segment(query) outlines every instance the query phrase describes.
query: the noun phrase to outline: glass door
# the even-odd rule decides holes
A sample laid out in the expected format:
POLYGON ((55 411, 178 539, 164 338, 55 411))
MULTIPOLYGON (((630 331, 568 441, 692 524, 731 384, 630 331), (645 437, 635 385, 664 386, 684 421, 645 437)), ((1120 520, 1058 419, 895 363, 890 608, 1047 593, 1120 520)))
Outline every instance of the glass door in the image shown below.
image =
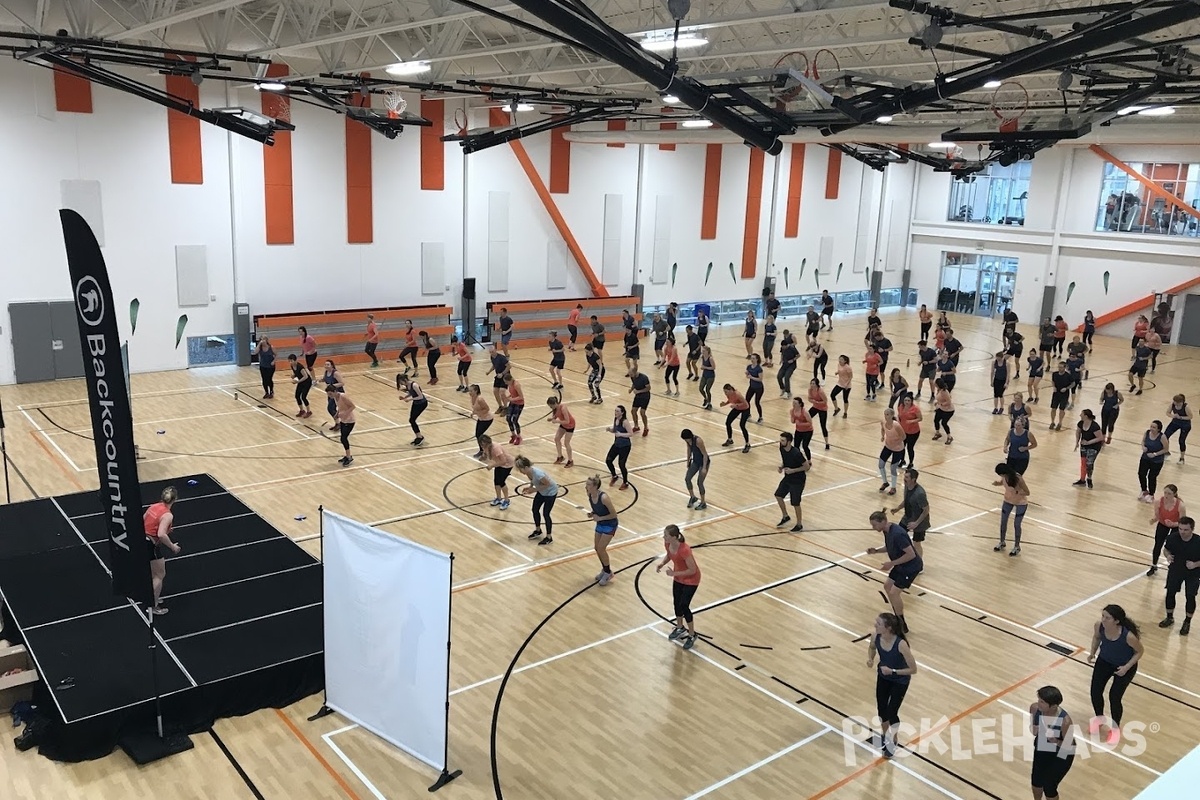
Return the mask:
POLYGON ((954 311, 960 313, 975 314, 979 300, 979 287, 981 271, 974 266, 964 266, 960 268, 954 311))
POLYGON ((991 317, 996 314, 997 306, 997 279, 994 264, 985 262, 979 272, 979 282, 978 296, 975 312, 978 316, 991 317))

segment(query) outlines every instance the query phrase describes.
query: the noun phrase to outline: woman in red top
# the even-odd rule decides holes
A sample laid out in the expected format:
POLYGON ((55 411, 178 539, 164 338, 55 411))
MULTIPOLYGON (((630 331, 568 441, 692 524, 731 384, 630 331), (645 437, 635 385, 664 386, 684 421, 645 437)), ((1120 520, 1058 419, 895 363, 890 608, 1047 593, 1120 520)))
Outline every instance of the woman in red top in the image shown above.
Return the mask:
POLYGON ((379 343, 378 325, 375 322, 373 314, 367 314, 367 320, 368 320, 365 338, 366 339, 365 352, 371 359, 371 368, 376 368, 380 365, 375 353, 379 343))
POLYGON ((742 452, 747 454, 750 450, 749 436, 747 428, 747 423, 750 412, 750 405, 743 395, 735 389, 732 385, 727 383, 722 387, 727 399, 720 403, 720 407, 731 406, 725 425, 727 433, 727 439, 722 445, 728 447, 734 444, 732 428, 733 421, 740 417, 739 426, 743 435, 745 443, 742 452))
POLYGON ((1068 326, 1063 317, 1060 315, 1055 317, 1054 324, 1054 353, 1060 356, 1062 355, 1068 328, 1068 326))
POLYGON ((314 366, 318 356, 317 343, 315 339, 309 335, 306 326, 301 326, 297 329, 300 336, 300 346, 308 369, 311 370, 314 366))
POLYGON ((663 347, 663 355, 667 366, 664 375, 666 394, 671 395, 672 380, 674 383, 674 396, 679 397, 678 377, 680 366, 680 356, 673 335, 668 335, 663 347))
POLYGON ((920 423, 923 418, 921 410, 914 402, 914 397, 911 393, 906 395, 901 399, 897 415, 898 420, 905 434, 905 444, 908 461, 907 467, 915 468, 915 445, 919 438, 921 430, 920 423))
POLYGON ((521 445, 521 429, 519 418, 525 407, 525 400, 522 389, 512 373, 507 373, 504 377, 506 385, 505 392, 507 396, 506 421, 510 429, 511 435, 509 445, 521 445))
POLYGON ((866 400, 875 400, 877 391, 880 381, 880 369, 882 361, 881 355, 873 349, 867 351, 864 357, 863 362, 865 366, 866 384, 866 400))
POLYGON ((803 398, 795 397, 792 402, 790 413, 790 418, 795 427, 795 444, 804 453, 806 460, 811 461, 810 443, 814 432, 813 422, 805 407, 803 398))
POLYGON ((824 440, 826 450, 830 449, 827 426, 828 412, 828 399, 818 380, 814 378, 810 382, 808 397, 810 403, 809 416, 819 420, 824 440))
POLYGON ((416 339, 416 332, 414 329, 412 320, 406 320, 406 329, 404 334, 405 340, 405 346, 401 352, 398 360, 402 364, 406 364, 406 358, 411 356, 412 362, 412 372, 413 376, 419 376, 419 371, 417 357, 419 350, 416 339))
POLYGON ((696 638, 692 613, 690 606, 701 580, 701 573, 692 551, 677 525, 671 524, 664 529, 663 539, 666 553, 655 569, 660 573, 669 560, 672 564, 666 574, 673 578, 673 595, 675 618, 675 628, 669 637, 672 641, 683 637, 683 649, 690 649, 694 646, 696 638))
POLYGON ((465 393, 469 393, 469 385, 468 374, 472 361, 472 356, 468 347, 456 335, 451 337, 451 345, 453 354, 458 363, 456 368, 459 384, 460 384, 456 391, 465 393))
POLYGON ((149 550, 154 604, 151 612, 157 615, 165 614, 168 610, 160 604, 160 597, 165 577, 165 555, 162 550, 164 546, 176 555, 181 551, 181 547, 170 539, 174 519, 172 509, 178 495, 175 486, 169 486, 163 489, 160 502, 151 505, 144 514, 144 531, 149 550))
POLYGON ((1150 521, 1156 524, 1151 566, 1145 575, 1152 576, 1156 574, 1158 562, 1164 545, 1169 535, 1178 530, 1179 518, 1187 514, 1183 501, 1178 496, 1177 485, 1169 484, 1164 487, 1163 497, 1155 504, 1155 515, 1150 521))
POLYGON ((575 308, 570 311, 566 325, 570 335, 568 349, 572 351, 576 350, 575 346, 578 334, 578 321, 584 306, 578 303, 575 308))
POLYGON ((1133 335, 1131 342, 1131 349, 1136 351, 1139 341, 1145 339, 1149 330, 1149 320, 1143 315, 1139 315, 1135 323, 1133 335))
POLYGON ((564 463, 563 450, 564 445, 566 450, 565 467, 573 467, 573 457, 571 442, 576 425, 575 419, 565 404, 560 398, 553 396, 547 399, 547 405, 551 410, 550 421, 559 424, 554 439, 557 455, 555 464, 564 463))

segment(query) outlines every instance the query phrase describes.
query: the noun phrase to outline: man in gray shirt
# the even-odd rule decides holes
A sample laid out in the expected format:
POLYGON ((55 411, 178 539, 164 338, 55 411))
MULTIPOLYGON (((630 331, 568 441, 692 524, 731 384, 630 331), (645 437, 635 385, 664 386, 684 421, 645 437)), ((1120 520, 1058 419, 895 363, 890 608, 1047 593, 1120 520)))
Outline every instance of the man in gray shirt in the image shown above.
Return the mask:
POLYGON ((923 542, 930 527, 930 508, 925 489, 916 483, 920 473, 916 469, 908 468, 904 474, 904 485, 905 491, 902 503, 891 510, 892 514, 903 508, 903 515, 899 524, 909 532, 917 555, 923 559, 923 542))

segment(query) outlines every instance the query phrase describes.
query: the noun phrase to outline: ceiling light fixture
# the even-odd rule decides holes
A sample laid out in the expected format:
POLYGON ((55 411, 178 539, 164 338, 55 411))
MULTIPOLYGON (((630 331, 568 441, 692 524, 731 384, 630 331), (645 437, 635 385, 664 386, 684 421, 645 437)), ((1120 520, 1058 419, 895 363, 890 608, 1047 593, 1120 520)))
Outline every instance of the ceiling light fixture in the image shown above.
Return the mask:
POLYGON ((681 126, 685 128, 707 128, 712 127, 713 123, 707 119, 692 119, 681 122, 681 126))
POLYGON ((1000 87, 1003 82, 999 80, 989 80, 983 84, 983 88, 988 89, 996 89, 1000 87))
POLYGON ((878 117, 875 121, 878 123, 885 124, 893 122, 893 117, 889 115, 883 115, 878 117))
POLYGON ((931 142, 926 146, 931 149, 944 150, 949 150, 955 147, 955 144, 951 142, 931 142))
POLYGON ((1168 116, 1175 113, 1175 108, 1172 106, 1160 106, 1154 107, 1146 108, 1137 112, 1139 116, 1168 116))
POLYGON ((508 106, 510 111, 521 112, 530 112, 535 110, 533 105, 525 102, 515 102, 515 101, 508 106))
POLYGON ((399 62, 388 66, 384 70, 389 74, 395 76, 411 76, 425 73, 431 71, 431 66, 429 62, 425 61, 412 61, 408 62, 399 62))
POLYGON ((255 84, 255 88, 259 91, 283 91, 287 89, 287 85, 279 82, 263 82, 255 84))
POLYGON ((1121 109, 1117 112, 1119 116, 1126 116, 1132 114, 1139 113, 1146 110, 1147 107, 1143 106, 1138 106, 1129 106, 1121 109))
POLYGON ((672 105, 677 104, 681 101, 677 96, 670 94, 666 94, 661 97, 663 103, 672 105))
POLYGON ((680 49, 692 49, 702 47, 708 44, 708 38, 694 34, 680 34, 678 39, 658 37, 642 40, 640 44, 644 50, 654 52, 672 51, 676 46, 680 49))

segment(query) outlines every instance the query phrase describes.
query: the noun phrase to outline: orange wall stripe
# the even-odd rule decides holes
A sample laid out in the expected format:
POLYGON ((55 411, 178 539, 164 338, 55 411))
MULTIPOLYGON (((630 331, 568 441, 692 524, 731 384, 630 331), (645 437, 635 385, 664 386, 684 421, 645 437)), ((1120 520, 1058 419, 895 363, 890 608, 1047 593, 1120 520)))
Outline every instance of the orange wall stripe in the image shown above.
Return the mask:
POLYGON ((61 112, 80 113, 93 113, 92 89, 91 82, 87 79, 56 68, 53 71, 53 81, 55 93, 56 109, 61 112))
POLYGON ((831 200, 838 200, 840 184, 840 176, 842 160, 842 151, 829 147, 828 152, 827 173, 826 177, 825 198, 831 200))
MULTIPOLYGON (((676 151, 676 143, 667 143, 665 144, 660 144, 657 148, 661 151, 676 151)), ((660 130, 673 130, 677 129, 677 123, 673 122, 665 122, 660 124, 660 130)))
POLYGON ((551 130, 550 149, 549 192, 557 194, 564 194, 569 193, 570 181, 570 143, 564 136, 569 127, 559 127, 551 130))
POLYGON ((444 134, 445 122, 444 100, 431 100, 421 99, 420 104, 420 115, 433 122, 432 126, 420 128, 420 178, 422 190, 441 191, 445 189, 445 143, 440 140, 444 134))
MULTIPOLYGON (((274 136, 274 146, 263 146, 265 227, 267 244, 295 244, 291 131, 277 131, 274 136)), ((284 113, 290 117, 290 98, 266 92, 261 92, 262 113, 274 119, 284 113)), ((267 77, 282 77, 288 74, 288 67, 284 64, 270 64, 267 71, 267 77)))
POLYGON ((703 196, 702 201, 701 234, 701 240, 716 239, 722 151, 722 144, 707 144, 706 149, 703 196))
MULTIPOLYGON (((623 131, 627 129, 626 120, 613 119, 607 121, 607 131, 623 131)), ((625 144, 621 142, 607 144, 607 147, 614 148, 624 148, 625 144)))
MULTIPOLYGON (((1118 321, 1122 318, 1143 310, 1152 308, 1154 304, 1155 294, 1148 294, 1112 311, 1099 315, 1095 319, 1096 328, 1118 321)), ((1181 295, 1190 289, 1200 284, 1200 278, 1194 278, 1163 290, 1161 294, 1170 294, 1181 295)), ((1075 327, 1075 332, 1082 332, 1084 326, 1080 325, 1075 327)))
POLYGON ((791 145, 788 189, 785 213, 785 221, 784 238, 798 238, 799 228, 804 165, 807 146, 803 143, 796 143, 791 145))
MULTIPOLYGON (((351 244, 368 244, 373 242, 373 185, 372 162, 372 129, 346 115, 345 123, 345 139, 347 210, 347 242, 351 244)), ((370 105, 370 95, 355 93, 351 100, 353 105, 365 107, 370 105)))
POLYGON ((741 278, 746 279, 755 277, 757 261, 760 219, 762 202, 762 190, 765 152, 758 148, 750 148, 747 195, 741 269, 741 278))
MULTIPOLYGON (((203 168, 200 120, 169 108, 167 114, 169 153, 172 184, 203 184, 203 168)), ((200 107, 199 88, 188 76, 168 75, 166 79, 166 91, 175 97, 189 103, 195 108, 200 107)))
MULTIPOLYGON (((508 143, 534 189, 589 285, 594 296, 599 297, 608 297, 609 293, 595 273, 553 199, 546 185, 541 178, 523 145, 518 139, 508 143)), ((500 108, 491 108, 489 113, 491 126, 500 127, 508 124, 507 116, 500 108)))

